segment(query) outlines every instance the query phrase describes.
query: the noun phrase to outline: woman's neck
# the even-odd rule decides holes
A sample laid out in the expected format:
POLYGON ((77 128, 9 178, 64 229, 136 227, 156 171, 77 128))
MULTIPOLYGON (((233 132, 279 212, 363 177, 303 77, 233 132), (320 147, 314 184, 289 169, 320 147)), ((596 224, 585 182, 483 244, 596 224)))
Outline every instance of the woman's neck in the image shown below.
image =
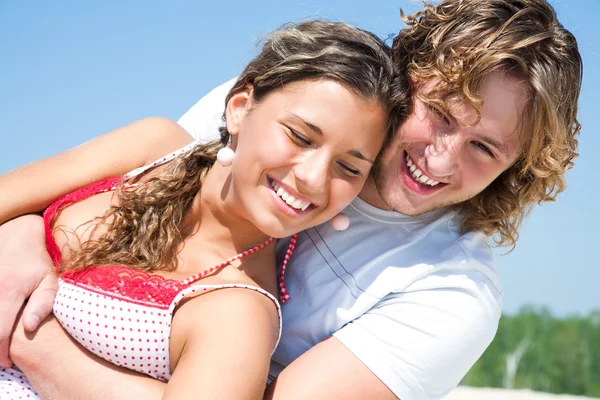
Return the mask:
POLYGON ((243 215, 243 208, 235 204, 234 196, 230 195, 231 182, 230 175, 230 168, 215 164, 208 172, 203 180, 201 189, 197 194, 183 223, 185 231, 199 240, 205 240, 226 252, 230 249, 237 254, 262 243, 269 238, 243 215))

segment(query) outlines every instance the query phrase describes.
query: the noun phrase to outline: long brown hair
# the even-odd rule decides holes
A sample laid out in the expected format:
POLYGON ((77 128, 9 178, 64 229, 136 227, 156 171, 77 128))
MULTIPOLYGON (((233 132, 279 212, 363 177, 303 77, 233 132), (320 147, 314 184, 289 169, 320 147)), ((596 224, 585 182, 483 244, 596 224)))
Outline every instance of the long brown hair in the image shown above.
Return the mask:
MULTIPOLYGON (((377 101, 392 115, 399 119, 406 111, 407 87, 401 77, 395 77, 390 48, 372 34, 344 23, 310 21, 297 24, 288 24, 272 33, 263 44, 260 54, 247 65, 227 97, 226 104, 232 96, 252 84, 254 102, 258 103, 269 94, 295 81, 328 79, 338 82, 364 99, 377 101), (396 89, 394 97, 389 96, 393 80, 396 89)), ((193 200, 201 188, 202 179, 214 163, 217 151, 227 143, 229 135, 224 128, 221 133, 221 140, 204 145, 198 145, 188 154, 171 161, 160 174, 134 189, 118 189, 120 204, 112 207, 105 216, 94 222, 106 222, 109 230, 99 238, 85 242, 65 263, 62 270, 75 270, 91 265, 124 265, 146 271, 159 270, 174 270, 177 266, 177 255, 185 235, 181 230, 181 224, 193 200)), ((392 132, 396 119, 391 119, 389 132, 392 132)))

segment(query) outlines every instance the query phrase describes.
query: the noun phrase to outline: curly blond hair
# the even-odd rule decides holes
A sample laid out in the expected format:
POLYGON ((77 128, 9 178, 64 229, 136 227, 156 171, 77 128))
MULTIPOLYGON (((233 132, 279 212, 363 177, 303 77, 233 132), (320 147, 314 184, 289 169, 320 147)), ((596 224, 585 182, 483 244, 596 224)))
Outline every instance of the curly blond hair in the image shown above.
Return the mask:
MULTIPOLYGON (((341 84, 361 98, 378 102, 391 115, 388 136, 393 132, 396 122, 408 112, 408 85, 399 77, 394 78, 394 65, 391 58, 391 49, 373 34, 344 23, 320 21, 316 20, 286 25, 272 33, 263 44, 261 53, 248 64, 227 96, 224 106, 233 95, 252 85, 252 96, 256 104, 273 92, 293 82, 304 80, 332 80, 341 84)), ((177 266, 177 255, 187 233, 182 230, 182 223, 195 197, 201 189, 202 179, 215 161, 217 151, 227 143, 231 135, 223 128, 220 141, 197 146, 188 154, 169 162, 161 173, 134 189, 118 188, 119 204, 110 208, 106 215, 94 221, 96 227, 105 222, 109 230, 99 238, 85 242, 61 266, 63 271, 79 270, 91 265, 124 265, 145 271, 162 270, 174 270, 177 266)))
POLYGON ((469 101, 477 112, 478 118, 472 125, 479 123, 482 102, 476 94, 490 72, 500 71, 524 83, 527 87, 529 99, 527 110, 529 125, 523 127, 529 133, 529 137, 515 163, 481 193, 459 205, 464 216, 462 227, 464 231, 478 230, 493 238, 496 245, 514 247, 519 236, 519 227, 534 205, 555 200, 557 194, 566 188, 564 175, 578 155, 577 148, 580 125, 577 119, 577 107, 582 78, 582 62, 575 37, 560 24, 552 7, 544 0, 447 0, 435 5, 425 4, 423 10, 411 16, 401 15, 407 25, 393 41, 393 55, 396 66, 408 76, 414 90, 423 84, 434 80, 439 83, 433 91, 419 94, 419 98, 427 103, 435 104, 451 114, 457 101, 469 101))

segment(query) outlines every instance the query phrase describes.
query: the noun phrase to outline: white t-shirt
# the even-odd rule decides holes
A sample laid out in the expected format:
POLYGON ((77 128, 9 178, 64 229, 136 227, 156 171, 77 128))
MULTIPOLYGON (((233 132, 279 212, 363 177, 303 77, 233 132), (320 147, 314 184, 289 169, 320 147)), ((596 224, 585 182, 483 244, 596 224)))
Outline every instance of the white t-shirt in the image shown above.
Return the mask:
MULTIPOLYGON (((295 251, 286 271, 286 284, 291 298, 283 307, 283 333, 281 341, 273 357, 271 371, 273 375, 313 346, 332 335, 338 339, 402 400, 440 399, 456 386, 493 339, 501 313, 502 290, 494 267, 492 254, 485 235, 474 232, 460 235, 457 215, 454 211, 439 210, 415 218, 376 208, 358 198, 343 211, 350 219, 350 227, 344 232, 334 231, 329 222, 300 233, 295 251)), ((179 123, 198 139, 204 141, 217 138, 226 94, 235 81, 230 81, 214 89, 180 119, 179 123)))

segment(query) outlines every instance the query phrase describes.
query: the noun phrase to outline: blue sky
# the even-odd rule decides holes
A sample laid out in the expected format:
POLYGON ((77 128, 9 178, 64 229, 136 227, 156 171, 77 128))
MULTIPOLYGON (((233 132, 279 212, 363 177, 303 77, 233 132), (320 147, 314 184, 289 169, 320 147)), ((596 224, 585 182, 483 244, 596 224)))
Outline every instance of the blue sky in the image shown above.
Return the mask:
MULTIPOLYGON (((147 116, 163 116, 176 120, 203 95, 215 86, 235 76, 255 53, 255 44, 261 36, 285 22, 314 17, 346 21, 371 31, 384 38, 394 35, 402 26, 399 16, 400 7, 410 12, 419 8, 418 2, 406 0, 355 1, 341 0, 303 0, 287 2, 273 0, 219 1, 176 0, 172 1, 58 0, 52 2, 3 0, 0 5, 0 173, 77 145, 92 137, 147 116)), ((562 23, 576 35, 584 61, 584 81, 578 114, 583 127, 580 139, 580 155, 573 170, 567 174, 569 187, 554 203, 537 208, 525 222, 517 248, 510 254, 496 258, 505 289, 505 312, 514 312, 524 304, 546 305, 557 315, 584 313, 600 308, 600 265, 594 248, 600 245, 599 235, 593 230, 600 225, 600 213, 596 204, 600 191, 594 177, 600 170, 594 155, 600 144, 598 116, 593 110, 600 102, 600 60, 597 28, 600 3, 596 0, 551 0, 562 23)))

